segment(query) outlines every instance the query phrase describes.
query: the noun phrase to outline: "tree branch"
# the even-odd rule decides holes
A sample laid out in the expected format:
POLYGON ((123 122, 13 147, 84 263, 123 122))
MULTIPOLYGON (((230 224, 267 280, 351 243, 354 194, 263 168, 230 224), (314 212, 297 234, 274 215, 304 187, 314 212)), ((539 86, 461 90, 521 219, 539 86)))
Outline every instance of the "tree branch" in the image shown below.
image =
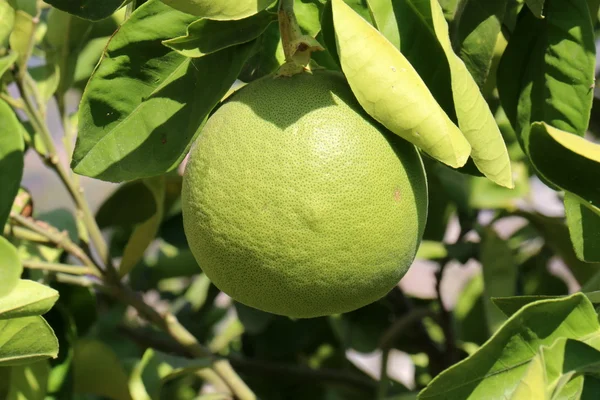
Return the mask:
POLYGON ((31 218, 22 216, 22 215, 15 213, 11 213, 10 218, 16 223, 25 227, 31 231, 46 238, 58 247, 63 249, 77 258, 85 265, 90 268, 97 269, 96 265, 82 249, 70 240, 66 232, 60 232, 54 228, 50 227, 44 227, 31 218))
POLYGON ((64 273, 74 275, 88 275, 99 276, 97 270, 93 268, 84 266, 75 266, 58 263, 51 263, 47 262, 26 260, 22 260, 22 266, 29 269, 44 270, 53 272, 57 272, 64 273))

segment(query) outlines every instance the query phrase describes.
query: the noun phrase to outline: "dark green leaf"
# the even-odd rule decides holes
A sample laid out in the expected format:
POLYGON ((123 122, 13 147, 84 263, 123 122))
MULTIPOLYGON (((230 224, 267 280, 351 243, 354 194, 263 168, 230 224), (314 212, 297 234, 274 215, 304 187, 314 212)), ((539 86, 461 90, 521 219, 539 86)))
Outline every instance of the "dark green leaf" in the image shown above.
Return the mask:
POLYGON ((537 348, 542 345, 551 346, 557 339, 565 337, 580 340, 595 348, 600 348, 600 326, 593 306, 583 294, 579 293, 565 298, 539 301, 526 306, 513 315, 486 344, 471 356, 446 370, 433 380, 419 395, 419 399, 454 399, 509 398, 517 388, 528 367, 528 363, 536 356, 537 348))
POLYGON ((247 57, 252 44, 231 47, 202 58, 190 60, 163 46, 160 41, 184 34, 187 25, 195 20, 193 16, 176 11, 157 0, 150 0, 135 11, 112 38, 100 64, 89 82, 83 97, 79 113, 79 133, 73 158, 73 167, 77 173, 105 180, 118 181, 154 176, 175 168, 183 158, 207 115, 229 89, 247 57))
POLYGON ((157 178, 144 179, 144 183, 148 188, 152 195, 152 200, 155 204, 156 212, 146 220, 134 227, 133 231, 124 249, 122 259, 119 268, 119 274, 123 276, 130 272, 133 267, 142 259, 145 251, 157 234, 163 215, 163 209, 165 193, 165 181, 164 177, 155 177, 157 178))
POLYGON ((545 15, 544 8, 544 4, 546 0, 525 0, 525 2, 533 14, 538 18, 544 18, 544 13, 545 15))
POLYGON ((600 262, 600 209, 593 206, 570 193, 566 193, 564 201, 565 207, 565 211, 571 239, 574 246, 577 257, 582 261, 595 262, 600 262))
POLYGON ((555 128, 545 123, 534 123, 531 128, 529 139, 525 144, 532 163, 541 176, 563 190, 569 191, 586 200, 596 207, 600 207, 600 187, 597 183, 597 176, 600 176, 600 144, 596 144, 576 135, 555 128))
POLYGON ((567 265, 578 282, 583 285, 600 270, 600 263, 587 263, 580 260, 577 257, 570 239, 568 229, 565 225, 562 219, 548 217, 541 214, 524 212, 519 212, 518 215, 528 219, 544 239, 547 246, 555 252, 567 265))
POLYGON ((43 318, 39 316, 30 316, 16 319, 0 320, 0 366, 13 365, 21 365, 52 357, 56 357, 58 353, 58 342, 51 328, 43 318))
POLYGON ((7 298, 3 297, 9 295, 17 286, 23 269, 16 250, 14 246, 4 238, 0 236, 0 307, 7 298))
POLYGON ((127 373, 117 356, 107 345, 97 340, 89 339, 81 339, 76 344, 74 348, 73 369, 74 367, 74 392, 81 394, 92 394, 106 397, 116 400, 131 400, 132 398, 129 393, 127 373))
POLYGON ((0 320, 25 317, 45 314, 54 304, 57 300, 59 296, 57 291, 49 287, 33 281, 27 280, 20 280, 14 290, 7 296, 0 299, 0 320))
POLYGON ((593 28, 586 0, 569 0, 565 2, 559 1, 547 1, 544 13, 546 18, 538 19, 526 8, 522 9, 515 29, 511 36, 498 70, 498 88, 502 105, 517 134, 522 147, 527 151, 531 123, 537 121, 547 122, 559 129, 583 136, 588 126, 593 94, 592 86, 594 82, 595 49, 593 28))
POLYGON ((503 324, 506 319, 504 315, 492 302, 489 298, 496 297, 506 297, 514 295, 517 287, 517 267, 511 249, 504 240, 500 238, 496 232, 491 228, 487 228, 482 232, 481 255, 481 261, 483 269, 484 287, 484 302, 489 329, 493 333, 503 324))
POLYGON ((148 185, 141 180, 128 182, 120 186, 100 207, 96 215, 96 219, 100 228, 115 227, 127 228, 143 222, 152 217, 157 211, 157 205, 154 200, 154 196, 148 185))
POLYGON ((461 11, 457 21, 457 38, 459 46, 459 54, 478 86, 482 89, 488 77, 492 63, 506 8, 507 0, 466 0, 461 7, 461 11))
POLYGON ((216 21, 205 19, 201 19, 194 22, 188 26, 186 35, 163 41, 163 44, 171 48, 186 57, 201 57, 234 45, 245 43, 255 39, 263 33, 271 23, 277 20, 277 15, 265 11, 259 13, 250 17, 235 21, 216 21))
POLYGON ((100 20, 108 17, 114 13, 126 1, 122 0, 103 0, 99 1, 81 0, 44 0, 48 3, 58 9, 85 19, 94 20, 100 20))
MULTIPOLYGON (((23 159, 24 142, 22 135, 22 126, 10 106, 4 100, 0 100, 0 121, 2 121, 2 133, 0 136, 0 189, 0 227, 4 227, 10 212, 13 202, 18 191, 22 176, 24 164, 23 159)), ((0 296, 2 292, 0 289, 0 296)))
POLYGON ((213 0, 165 0, 164 2, 170 6, 181 11, 203 18, 215 20, 236 20, 251 16, 267 8, 275 0, 221 0, 217 2, 213 0))

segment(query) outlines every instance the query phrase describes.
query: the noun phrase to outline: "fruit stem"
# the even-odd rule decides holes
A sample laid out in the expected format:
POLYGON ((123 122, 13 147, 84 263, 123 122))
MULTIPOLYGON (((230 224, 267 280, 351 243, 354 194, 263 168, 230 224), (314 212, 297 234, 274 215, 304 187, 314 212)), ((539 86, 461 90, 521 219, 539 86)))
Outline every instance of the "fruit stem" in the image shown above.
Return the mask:
POLYGON ((279 26, 286 63, 280 69, 277 75, 290 76, 310 69, 311 53, 315 51, 320 51, 324 50, 317 40, 308 35, 303 35, 294 12, 294 0, 280 0, 278 14, 279 26))

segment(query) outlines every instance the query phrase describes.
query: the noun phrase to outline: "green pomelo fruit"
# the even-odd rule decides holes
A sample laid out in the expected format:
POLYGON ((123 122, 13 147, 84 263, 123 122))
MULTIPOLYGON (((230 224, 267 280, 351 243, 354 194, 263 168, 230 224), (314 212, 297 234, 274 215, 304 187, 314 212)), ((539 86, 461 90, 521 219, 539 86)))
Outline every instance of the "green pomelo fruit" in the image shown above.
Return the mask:
POLYGON ((217 287, 239 302, 264 311, 294 317, 314 317, 350 311, 379 299, 398 283, 412 263, 426 224, 427 202, 427 183, 421 159, 414 146, 387 131, 373 120, 361 109, 343 76, 334 72, 318 71, 287 77, 267 77, 249 84, 236 93, 210 117, 191 151, 184 176, 182 202, 185 232, 191 249, 201 268, 217 287))

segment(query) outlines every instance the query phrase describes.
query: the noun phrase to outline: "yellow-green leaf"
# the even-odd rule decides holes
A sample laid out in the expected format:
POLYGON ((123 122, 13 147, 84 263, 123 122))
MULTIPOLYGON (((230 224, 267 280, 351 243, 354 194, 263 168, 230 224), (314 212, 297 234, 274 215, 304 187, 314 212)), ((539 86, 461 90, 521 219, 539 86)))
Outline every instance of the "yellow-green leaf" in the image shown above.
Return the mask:
POLYGON ((3 299, 2 298, 12 292, 18 284, 23 268, 19 259, 17 251, 13 245, 6 239, 0 236, 0 310, 3 299))
POLYGON ((499 185, 511 188, 514 186, 511 171, 510 161, 505 143, 491 111, 473 78, 462 60, 453 51, 448 32, 448 25, 444 17, 443 11, 437 0, 430 0, 433 26, 437 37, 444 50, 450 66, 452 90, 458 122, 460 129, 467 139, 472 147, 471 156, 479 170, 487 177, 499 185))
POLYGON ((460 167, 465 164, 472 148, 458 128, 438 104, 424 82, 410 63, 387 39, 341 0, 333 0, 332 4, 336 41, 342 69, 348 80, 351 88, 363 108, 373 117, 391 131, 414 144, 438 160, 453 167, 460 167))
POLYGON ((512 400, 529 400, 533 399, 540 400, 547 400, 546 391, 546 378, 545 367, 539 353, 538 355, 531 360, 527 369, 524 375, 520 381, 513 394, 510 398, 512 400))
POLYGON ((178 10, 203 18, 217 20, 235 20, 245 18, 260 12, 274 2, 274 0, 221 0, 217 1, 213 0, 164 0, 164 3, 178 10))

